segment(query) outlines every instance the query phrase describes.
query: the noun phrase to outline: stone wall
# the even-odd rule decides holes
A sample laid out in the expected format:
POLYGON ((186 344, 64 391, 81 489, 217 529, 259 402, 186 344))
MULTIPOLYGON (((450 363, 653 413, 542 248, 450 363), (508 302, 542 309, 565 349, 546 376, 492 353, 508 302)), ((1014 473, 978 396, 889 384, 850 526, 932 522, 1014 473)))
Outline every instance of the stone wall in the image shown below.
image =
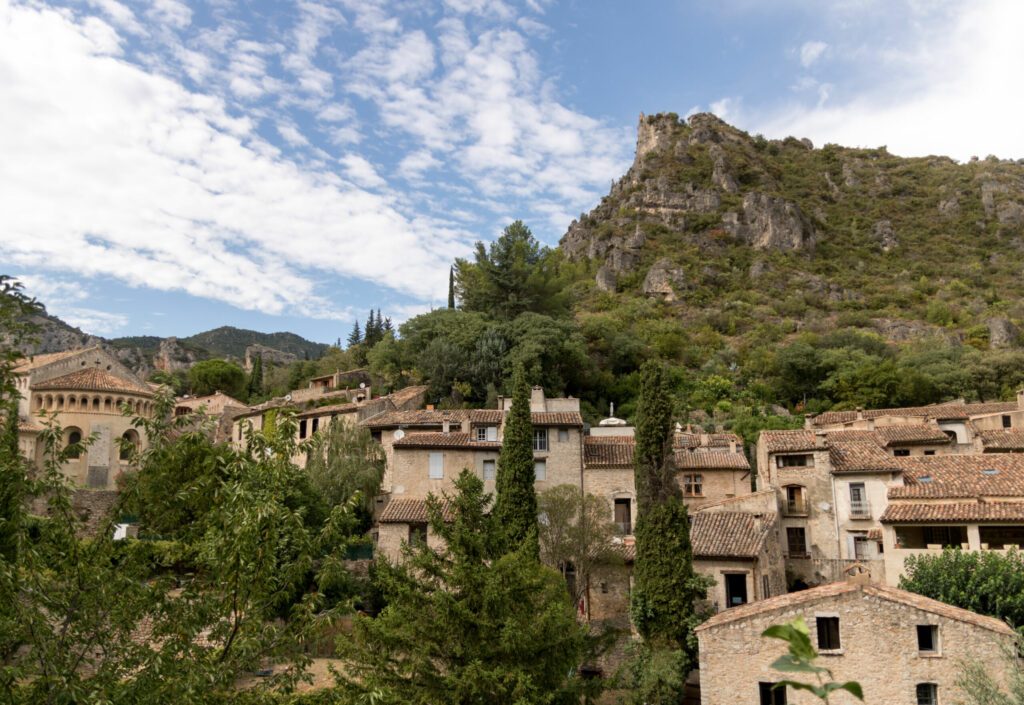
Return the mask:
MULTIPOLYGON (((102 524, 107 518, 118 498, 118 492, 110 490, 98 490, 78 489, 72 491, 71 496, 72 509, 76 516, 82 523, 78 533, 83 536, 95 536, 102 524)), ((46 497, 34 499, 30 507, 30 512, 39 516, 45 516, 49 513, 46 497)))
MULTIPOLYGON (((955 684, 960 659, 976 659, 986 664, 986 669, 999 679, 1005 678, 1006 664, 1004 649, 1009 648, 1011 636, 856 591, 788 608, 783 608, 704 630, 699 632, 702 705, 728 705, 759 702, 758 682, 777 682, 786 676, 770 668, 770 664, 785 652, 785 645, 778 640, 761 638, 760 634, 769 626, 790 621, 800 615, 805 618, 815 639, 815 615, 839 616, 841 649, 837 653, 822 656, 820 665, 828 667, 837 681, 858 680, 863 687, 866 703, 881 705, 912 705, 916 703, 915 688, 918 683, 937 683, 940 703, 955 703, 963 694, 955 684), (933 624, 938 626, 940 650, 935 656, 918 653, 916 625, 933 624)), ((819 702, 809 695, 788 689, 787 703, 805 705, 819 702)), ((844 693, 837 693, 829 700, 837 705, 850 705, 859 701, 844 693)))

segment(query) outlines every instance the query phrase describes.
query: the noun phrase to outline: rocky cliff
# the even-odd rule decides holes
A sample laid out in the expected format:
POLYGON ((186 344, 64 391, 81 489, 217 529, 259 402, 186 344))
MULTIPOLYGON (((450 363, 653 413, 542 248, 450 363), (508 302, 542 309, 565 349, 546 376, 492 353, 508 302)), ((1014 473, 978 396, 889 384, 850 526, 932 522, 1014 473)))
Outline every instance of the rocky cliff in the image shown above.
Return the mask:
MULTIPOLYGON (((1004 348, 1018 343, 1024 293, 1024 163, 990 157, 961 164, 944 157, 898 158, 884 149, 851 149, 829 144, 817 149, 806 139, 769 140, 740 131, 708 113, 681 120, 674 113, 639 117, 635 162, 595 208, 572 223, 560 243, 568 260, 590 262, 598 291, 641 296, 671 305, 676 315, 692 323, 747 316, 748 321, 825 328, 858 311, 860 321, 893 341, 934 334, 1004 348)), ((746 324, 727 324, 727 333, 746 324)))

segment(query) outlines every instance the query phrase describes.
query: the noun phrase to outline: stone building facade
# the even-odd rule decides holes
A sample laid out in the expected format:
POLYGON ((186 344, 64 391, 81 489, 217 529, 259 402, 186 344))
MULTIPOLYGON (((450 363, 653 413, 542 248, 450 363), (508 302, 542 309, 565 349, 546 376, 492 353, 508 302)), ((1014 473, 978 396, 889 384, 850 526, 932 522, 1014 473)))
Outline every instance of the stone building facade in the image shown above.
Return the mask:
POLYGON ((22 360, 15 369, 19 394, 19 447, 23 455, 38 465, 43 463, 45 448, 40 436, 44 422, 40 415, 54 415, 56 423, 61 425, 64 445, 87 441, 87 446, 62 466, 62 471, 78 487, 99 490, 115 490, 118 476, 130 470, 131 446, 140 449, 145 447, 144 431, 133 426, 132 417, 149 415, 153 408, 154 389, 136 376, 102 348, 93 347, 80 350, 38 355, 22 360))
MULTIPOLYGON (((920 705, 924 703, 956 703, 964 695, 956 684, 960 660, 978 660, 997 681, 1005 681, 1015 632, 1000 621, 898 589, 852 581, 843 581, 767 599, 720 613, 698 627, 702 705, 733 705, 739 703, 808 704, 820 702, 808 693, 787 688, 782 695, 771 691, 772 686, 792 675, 773 670, 771 664, 786 651, 785 643, 760 636, 767 627, 803 617, 810 629, 812 641, 820 653, 819 664, 830 669, 835 681, 856 680, 862 685, 866 702, 890 705, 920 705)), ((839 705, 850 705, 861 702, 844 692, 837 692, 829 700, 839 705)))

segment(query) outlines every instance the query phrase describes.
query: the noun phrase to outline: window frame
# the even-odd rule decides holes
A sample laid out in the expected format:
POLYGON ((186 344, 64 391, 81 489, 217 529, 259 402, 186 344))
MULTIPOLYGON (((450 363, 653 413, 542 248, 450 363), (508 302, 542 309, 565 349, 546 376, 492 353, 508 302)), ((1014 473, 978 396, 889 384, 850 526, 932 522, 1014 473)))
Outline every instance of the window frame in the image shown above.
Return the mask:
POLYGON ((842 643, 840 617, 834 614, 815 615, 816 629, 816 641, 819 652, 824 653, 837 653, 842 651, 842 643))
POLYGON ((918 654, 921 656, 931 657, 940 655, 939 630, 939 625, 935 624, 918 624, 915 629, 917 640, 918 654), (930 648, 922 648, 922 634, 927 633, 931 644, 930 648))
POLYGON ((489 459, 483 459, 482 464, 482 477, 484 481, 496 481, 496 460, 488 458, 489 459), (491 467, 491 476, 488 478, 488 467, 491 467))
POLYGON ((546 458, 534 459, 534 478, 535 482, 540 481, 546 481, 547 477, 546 468, 547 470, 546 458), (542 469, 543 473, 538 473, 538 468, 542 469))
POLYGON ((916 683, 915 690, 915 698, 917 705, 939 705, 938 685, 932 682, 916 683), (922 688, 927 689, 924 693, 928 700, 922 699, 922 688))
POLYGON ((533 428, 533 452, 545 452, 549 450, 548 428, 533 428))
POLYGON ((806 538, 806 528, 801 526, 786 526, 787 549, 787 553, 790 558, 809 558, 809 553, 806 538), (793 538, 795 532, 799 532, 802 544, 800 552, 793 552, 794 543, 793 538))
POLYGON ((437 480, 444 480, 444 452, 440 451, 430 451, 428 455, 428 479, 437 480), (435 458, 439 461, 435 465, 435 458))
POLYGON ((784 684, 781 687, 775 688, 778 684, 774 682, 759 681, 759 699, 760 705, 787 705, 787 688, 784 684))
POLYGON ((806 516, 808 513, 807 492, 805 487, 801 485, 791 484, 784 486, 786 497, 785 514, 789 516, 806 516), (798 501, 794 503, 790 496, 790 492, 795 490, 798 495, 798 501))
POLYGON ((809 467, 813 466, 813 455, 809 454, 795 454, 791 453, 776 456, 776 466, 781 469, 784 468, 809 467))
POLYGON ((703 477, 702 473, 686 473, 683 478, 684 482, 683 491, 684 497, 703 497, 703 477))

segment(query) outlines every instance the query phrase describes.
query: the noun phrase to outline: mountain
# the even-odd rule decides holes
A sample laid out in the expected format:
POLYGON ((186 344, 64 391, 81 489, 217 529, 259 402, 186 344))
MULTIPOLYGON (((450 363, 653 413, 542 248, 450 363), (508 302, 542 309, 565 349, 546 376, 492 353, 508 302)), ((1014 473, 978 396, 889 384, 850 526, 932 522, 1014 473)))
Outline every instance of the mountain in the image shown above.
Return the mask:
POLYGON ((704 332, 732 349, 779 339, 797 331, 825 332, 851 326, 875 332, 895 343, 936 336, 981 348, 1017 346, 1024 299, 1024 162, 987 158, 960 164, 946 157, 900 158, 885 149, 855 149, 829 144, 817 149, 806 139, 769 140, 743 132, 706 113, 682 120, 672 113, 640 117, 635 162, 598 206, 572 223, 560 244, 567 259, 592 265, 595 288, 581 306, 583 313, 606 307, 602 294, 633 296, 664 303, 664 314, 684 323, 689 335, 704 332))
POLYGON ((187 346, 205 350, 215 356, 222 357, 229 356, 244 359, 248 347, 257 345, 294 355, 299 359, 317 359, 328 349, 328 345, 312 342, 292 333, 286 332, 265 333, 228 326, 224 326, 181 339, 181 342, 187 346))

